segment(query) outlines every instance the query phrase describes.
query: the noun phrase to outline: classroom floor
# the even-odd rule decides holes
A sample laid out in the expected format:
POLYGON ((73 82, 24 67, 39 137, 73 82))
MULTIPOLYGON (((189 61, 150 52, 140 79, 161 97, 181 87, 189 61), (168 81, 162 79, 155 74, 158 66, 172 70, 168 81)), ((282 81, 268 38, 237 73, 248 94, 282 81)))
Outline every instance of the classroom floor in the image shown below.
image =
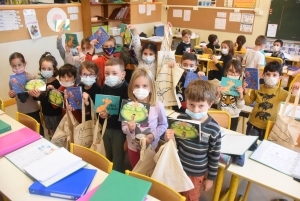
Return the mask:
MULTIPOLYGON (((255 184, 252 184, 250 191, 249 196, 247 200, 250 201, 269 201, 273 199, 285 199, 288 201, 293 201, 293 199, 288 198, 275 192, 269 190, 265 188, 255 184)), ((201 197, 199 201, 210 201, 213 199, 214 187, 213 185, 213 187, 210 191, 206 192, 201 191, 201 197)), ((5 113, 13 118, 17 117, 16 116, 16 113, 17 109, 15 104, 11 106, 5 108, 5 113)), ((231 175, 225 172, 225 176, 223 184, 222 192, 223 192, 229 187, 231 175)), ((247 181, 241 179, 238 191, 238 196, 239 194, 243 195, 247 185, 247 181)), ((130 169, 131 167, 129 161, 127 153, 126 155, 125 161, 124 163, 125 169, 130 169)), ((242 121, 239 121, 237 132, 241 133, 242 129, 242 121)), ((46 129, 45 128, 46 134, 45 132, 45 136, 48 140, 48 137, 46 129)), ((0 196, 0 201, 1 201, 1 197, 0 196)))

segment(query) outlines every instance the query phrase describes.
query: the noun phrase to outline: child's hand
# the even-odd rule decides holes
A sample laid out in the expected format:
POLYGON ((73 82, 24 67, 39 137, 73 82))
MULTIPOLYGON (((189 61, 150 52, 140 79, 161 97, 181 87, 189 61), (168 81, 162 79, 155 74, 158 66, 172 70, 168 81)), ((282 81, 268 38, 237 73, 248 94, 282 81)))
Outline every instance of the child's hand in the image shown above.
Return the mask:
POLYGON ((171 29, 172 28, 172 24, 169 22, 167 22, 167 27, 171 29))
POLYGON ((31 90, 28 92, 29 94, 30 95, 37 98, 38 97, 40 96, 41 92, 39 90, 35 89, 34 89, 32 90, 31 90))
POLYGON ((64 29, 63 28, 59 30, 61 31, 58 32, 58 39, 61 39, 62 34, 64 33, 64 29))
POLYGON ((47 90, 51 90, 55 88, 54 87, 53 85, 48 85, 47 88, 47 90))
POLYGON ((218 86, 217 89, 218 92, 222 92, 224 89, 224 87, 222 86, 218 86))
POLYGON ((96 44, 98 44, 98 41, 95 39, 93 39, 90 43, 90 49, 87 51, 91 54, 93 54, 95 47, 96 44))
POLYGON ((173 138, 174 138, 175 132, 173 129, 167 129, 165 133, 165 134, 164 138, 166 142, 173 138))
POLYGON ((66 53, 70 53, 70 48, 66 43, 65 47, 66 53))
POLYGON ((128 127, 130 132, 133 132, 134 131, 136 127, 136 124, 133 117, 132 120, 128 122, 127 123, 128 127))
POLYGON ((154 140, 154 136, 152 133, 150 135, 149 133, 146 137, 146 145, 147 145, 151 144, 154 140))
POLYGON ((248 85, 245 80, 242 85, 242 87, 244 91, 244 95, 247 94, 248 90, 248 88, 247 90, 248 85))
POLYGON ((108 113, 106 111, 102 111, 104 112, 99 113, 101 118, 104 119, 106 119, 108 117, 108 113))
POLYGON ((10 98, 14 98, 16 95, 14 91, 15 90, 10 90, 9 89, 8 94, 10 98))
POLYGON ((84 101, 84 103, 87 107, 89 104, 89 94, 85 92, 83 92, 82 97, 84 101))
POLYGON ((136 26, 131 24, 128 24, 126 27, 127 29, 134 30, 136 29, 136 26))
POLYGON ((205 76, 205 73, 201 71, 200 71, 196 74, 198 74, 198 78, 199 77, 205 76))
POLYGON ((213 60, 216 65, 219 61, 216 56, 212 56, 212 60, 213 60))
POLYGON ((292 86, 292 94, 298 94, 299 96, 298 92, 299 94, 300 82, 295 82, 292 86))
POLYGON ((206 191, 207 191, 211 189, 213 185, 213 180, 205 179, 203 182, 203 190, 206 191))
POLYGON ((243 94, 244 90, 242 86, 238 86, 237 88, 236 86, 236 90, 240 95, 240 100, 244 99, 243 98, 243 94))
POLYGON ((67 90, 65 88, 64 93, 64 99, 67 100, 68 98, 67 90))
POLYGON ((170 61, 169 63, 168 61, 168 66, 169 68, 173 68, 175 64, 173 63, 175 62, 170 61))
POLYGON ((70 105, 69 104, 67 109, 71 111, 75 111, 75 109, 70 105))

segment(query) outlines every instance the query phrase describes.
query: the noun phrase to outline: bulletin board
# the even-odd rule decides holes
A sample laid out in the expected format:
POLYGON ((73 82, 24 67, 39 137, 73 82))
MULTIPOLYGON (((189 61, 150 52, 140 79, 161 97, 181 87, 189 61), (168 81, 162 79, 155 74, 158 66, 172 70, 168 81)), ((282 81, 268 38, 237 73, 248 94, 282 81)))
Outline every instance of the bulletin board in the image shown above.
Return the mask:
POLYGON ((141 3, 137 3, 131 2, 130 4, 131 12, 130 10, 131 17, 130 15, 131 20, 131 24, 139 24, 155 22, 159 22, 162 20, 161 17, 162 2, 158 2, 152 3, 153 2, 146 3, 148 2, 141 3), (139 10, 139 6, 140 4, 144 4, 146 8, 145 13, 140 13, 139 10), (147 8, 148 4, 149 6, 151 5, 153 9, 151 11, 151 15, 147 15, 147 8), (155 11, 154 8, 154 7, 155 7, 155 11), (156 6, 152 6, 154 5, 156 6))
MULTIPOLYGON (((78 20, 70 20, 70 30, 64 32, 66 33, 81 32, 82 30, 81 4, 75 3, 71 4, 56 4, 26 5, 4 5, 0 7, 0 10, 12 10, 19 11, 18 17, 20 16, 22 26, 17 30, 0 31, 0 43, 10 42, 15 41, 31 39, 30 35, 26 27, 24 19, 23 10, 26 9, 35 9, 36 15, 38 22, 42 38, 43 37, 57 35, 57 32, 52 31, 49 27, 47 21, 47 14, 50 9, 55 8, 59 8, 63 9, 69 18, 71 16, 68 12, 68 7, 72 7, 77 6, 78 8, 78 20)), ((39 39, 34 39, 37 40, 39 39)))
MULTIPOLYGON (((256 2, 256 0, 232 0, 232 7, 241 8, 255 8, 256 2)), ((185 6, 197 6, 198 2, 198 0, 187 0, 186 1, 182 0, 168 0, 167 4, 170 5, 183 5, 183 1, 185 6)), ((216 3, 216 7, 224 7, 224 3, 227 1, 228 3, 228 0, 211 0, 211 2, 215 1, 216 3)), ((200 1, 206 1, 204 0, 199 0, 200 1)))

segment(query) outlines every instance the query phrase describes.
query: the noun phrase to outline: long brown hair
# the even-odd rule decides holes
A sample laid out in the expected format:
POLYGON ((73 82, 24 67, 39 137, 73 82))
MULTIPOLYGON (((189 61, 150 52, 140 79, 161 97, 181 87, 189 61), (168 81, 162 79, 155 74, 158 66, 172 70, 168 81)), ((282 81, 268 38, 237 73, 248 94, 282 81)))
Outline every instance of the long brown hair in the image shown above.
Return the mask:
POLYGON ((229 49, 228 54, 229 55, 233 56, 234 54, 234 46, 232 41, 230 40, 226 40, 222 42, 223 45, 223 43, 228 45, 229 49))

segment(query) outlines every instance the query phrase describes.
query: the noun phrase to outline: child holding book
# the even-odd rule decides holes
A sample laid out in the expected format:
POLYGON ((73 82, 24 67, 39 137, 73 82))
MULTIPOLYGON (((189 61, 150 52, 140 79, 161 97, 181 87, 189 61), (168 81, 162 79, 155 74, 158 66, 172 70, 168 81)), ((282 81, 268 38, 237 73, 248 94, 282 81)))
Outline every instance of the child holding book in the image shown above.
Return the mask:
MULTIPOLYGON (((273 61, 268 63, 265 67, 263 72, 264 80, 264 84, 260 84, 260 90, 251 90, 251 94, 248 94, 247 85, 246 81, 243 83, 244 91, 244 96, 246 105, 251 105, 255 100, 256 103, 251 114, 247 123, 247 127, 246 134, 248 134, 250 130, 254 129, 258 131, 260 140, 264 139, 265 132, 267 125, 268 120, 275 122, 277 118, 280 107, 280 103, 286 100, 288 93, 287 91, 277 85, 278 81, 282 79, 282 67, 278 61, 273 61)), ((295 82, 292 87, 294 95, 299 92, 300 82, 295 82)), ((291 96, 291 101, 294 101, 295 96, 291 96)))
MULTIPOLYGON (((10 84, 9 82, 9 87, 10 89, 8 93, 9 97, 12 98, 16 98, 17 110, 17 111, 25 114, 32 117, 33 118, 39 123, 40 123, 40 133, 43 137, 44 136, 44 132, 42 124, 41 126, 40 116, 38 103, 33 98, 30 94, 32 92, 25 92, 16 94, 12 88, 11 82, 10 84)), ((10 55, 9 60, 12 70, 15 74, 25 74, 26 76, 26 81, 29 81, 36 78, 37 77, 25 71, 26 64, 27 64, 24 57, 21 53, 15 52, 14 53, 10 55)))
POLYGON ((276 57, 281 58, 283 62, 283 67, 285 64, 285 59, 286 59, 283 52, 281 52, 281 49, 283 45, 283 41, 279 39, 278 39, 274 41, 273 46, 273 51, 271 55, 271 57, 276 57))
POLYGON ((99 72, 99 76, 97 80, 98 85, 102 87, 104 86, 104 82, 105 78, 104 74, 105 64, 108 60, 114 57, 114 55, 113 55, 116 48, 116 41, 114 37, 112 36, 110 36, 110 37, 107 41, 103 43, 102 48, 104 53, 105 54, 95 59, 93 59, 93 55, 95 50, 95 44, 97 44, 99 42, 95 39, 90 42, 91 45, 89 50, 86 55, 85 60, 91 60, 96 63, 96 64, 100 70, 99 72))
MULTIPOLYGON (((203 185, 203 190, 207 191, 211 189, 213 185, 213 182, 216 178, 218 170, 218 163, 220 155, 221 141, 221 134, 219 126, 211 116, 207 113, 217 96, 217 90, 215 86, 207 81, 197 79, 190 82, 185 91, 185 95, 187 104, 186 114, 179 115, 177 119, 187 119, 201 122, 201 130, 198 137, 190 139, 176 138, 179 157, 184 170, 194 185, 194 189, 182 193, 186 198, 187 201, 198 201, 200 197, 200 186, 203 185), (205 177, 206 172, 208 172, 207 176, 205 177)), ((164 139, 168 141, 173 138, 176 132, 172 129, 167 129, 164 139)))
POLYGON ((247 50, 242 62, 243 66, 244 64, 246 68, 259 68, 265 65, 265 57, 262 53, 261 51, 265 48, 265 46, 267 43, 267 38, 263 35, 261 35, 257 37, 255 41, 255 46, 253 49, 249 49, 247 50))
MULTIPOLYGON (((45 123, 45 126, 48 130, 51 137, 54 133, 60 122, 62 118, 62 109, 59 107, 54 108, 50 102, 49 101, 49 93, 47 92, 42 92, 36 89, 33 92, 34 99, 39 100, 41 104, 42 108, 42 111, 45 123)), ((54 89, 58 89, 60 86, 60 84, 56 77, 58 75, 57 62, 55 58, 48 52, 46 52, 46 53, 42 55, 39 61, 39 69, 41 73, 42 78, 46 79, 46 84, 48 88, 49 85, 53 86, 54 89)))
MULTIPOLYGON (((104 147, 105 145, 106 156, 109 160, 113 162, 113 169, 120 172, 124 172, 124 164, 125 152, 123 147, 126 137, 122 131, 121 123, 118 119, 119 115, 111 115, 105 112, 101 112, 100 114, 102 126, 105 118, 107 118, 107 126, 103 137, 104 147)), ((102 94, 106 95, 119 96, 120 98, 120 106, 122 99, 128 99, 128 83, 124 80, 125 74, 125 69, 123 60, 119 58, 110 58, 105 64, 105 84, 102 89, 102 94)))
POLYGON ((147 145, 151 145, 156 148, 161 135, 165 132, 168 126, 167 119, 164 107, 162 103, 156 100, 156 87, 153 75, 148 69, 144 68, 139 68, 134 71, 128 87, 128 95, 130 100, 138 101, 138 102, 150 104, 150 108, 148 118, 148 123, 143 125, 135 123, 134 120, 127 122, 122 122, 122 128, 123 132, 127 135, 128 153, 130 161, 132 168, 134 168, 140 158, 139 144, 136 143, 135 139, 137 134, 143 133, 146 135, 147 145))
POLYGON ((184 29, 186 30, 182 30, 181 35, 182 33, 182 42, 180 42, 176 49, 175 55, 183 55, 185 53, 190 53, 191 51, 191 46, 190 41, 192 33, 189 29, 184 29))

